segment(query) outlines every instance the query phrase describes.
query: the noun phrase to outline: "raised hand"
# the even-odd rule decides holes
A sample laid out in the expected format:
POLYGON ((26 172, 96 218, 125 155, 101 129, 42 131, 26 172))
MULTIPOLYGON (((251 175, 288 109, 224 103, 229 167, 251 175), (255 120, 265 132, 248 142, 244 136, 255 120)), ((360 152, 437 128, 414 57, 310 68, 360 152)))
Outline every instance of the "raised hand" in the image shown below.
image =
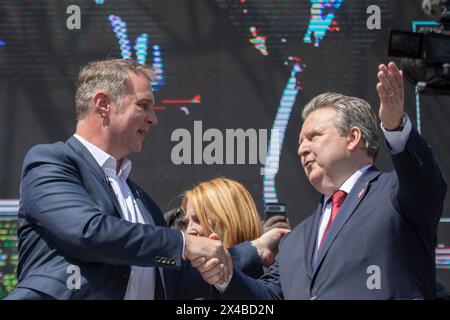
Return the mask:
POLYGON ((290 230, 291 226, 289 220, 285 216, 279 215, 275 215, 263 222, 263 233, 265 233, 272 229, 277 228, 287 229, 290 230))
POLYGON ((380 101, 379 117, 385 129, 392 130, 400 126, 404 113, 404 98, 403 73, 397 67, 394 62, 390 62, 387 66, 383 64, 379 65, 379 71, 377 75, 379 81, 376 87, 380 101))

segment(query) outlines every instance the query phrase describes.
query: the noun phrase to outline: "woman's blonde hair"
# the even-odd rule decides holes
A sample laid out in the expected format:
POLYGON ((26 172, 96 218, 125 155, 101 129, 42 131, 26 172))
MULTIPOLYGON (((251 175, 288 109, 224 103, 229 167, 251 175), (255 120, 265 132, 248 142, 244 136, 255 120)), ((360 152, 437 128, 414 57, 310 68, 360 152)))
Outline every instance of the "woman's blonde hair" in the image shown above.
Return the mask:
POLYGON ((185 211, 188 201, 196 214, 207 236, 214 232, 220 237, 223 242, 225 247, 228 248, 245 241, 250 241, 259 237, 262 233, 261 221, 256 209, 254 201, 247 189, 240 183, 236 181, 224 178, 218 178, 201 183, 192 189, 185 192, 182 201, 182 206, 185 211))

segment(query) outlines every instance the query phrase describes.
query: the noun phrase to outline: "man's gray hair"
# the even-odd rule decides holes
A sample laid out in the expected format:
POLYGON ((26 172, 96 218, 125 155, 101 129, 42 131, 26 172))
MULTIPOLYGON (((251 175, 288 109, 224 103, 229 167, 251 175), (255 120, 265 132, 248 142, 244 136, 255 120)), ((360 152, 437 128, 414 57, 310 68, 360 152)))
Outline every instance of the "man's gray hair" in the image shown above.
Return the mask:
POLYGON ((379 150, 378 138, 379 136, 379 128, 376 116, 368 102, 360 98, 347 96, 340 94, 331 92, 327 92, 314 97, 304 108, 302 114, 303 121, 312 112, 321 108, 330 108, 336 110, 336 118, 335 125, 341 135, 345 135, 351 127, 357 127, 361 130, 362 136, 362 140, 369 156, 375 160, 379 150))
POLYGON ((92 99, 96 92, 103 91, 109 95, 115 102, 120 102, 126 88, 128 76, 130 72, 142 74, 151 81, 153 76, 153 71, 151 67, 136 63, 132 60, 122 59, 108 59, 91 62, 84 66, 80 71, 76 85, 75 101, 76 107, 77 120, 83 119, 90 111, 92 103, 92 99))

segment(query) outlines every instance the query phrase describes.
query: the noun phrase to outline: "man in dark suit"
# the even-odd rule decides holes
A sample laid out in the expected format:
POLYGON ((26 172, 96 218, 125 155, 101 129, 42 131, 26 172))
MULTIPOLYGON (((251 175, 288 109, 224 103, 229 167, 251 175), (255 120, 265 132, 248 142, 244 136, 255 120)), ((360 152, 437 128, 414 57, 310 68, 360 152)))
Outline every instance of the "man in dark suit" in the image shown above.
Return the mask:
POLYGON ((323 196, 316 211, 282 240, 276 262, 264 276, 257 280, 252 279, 235 270, 234 274, 224 293, 223 298, 301 299, 435 299, 435 253, 437 226, 441 213, 447 185, 427 143, 413 127, 404 110, 403 75, 392 62, 387 65, 379 65, 377 90, 380 100, 379 119, 390 150, 395 172, 381 172, 373 166, 378 150, 378 127, 376 117, 368 103, 362 99, 331 93, 322 94, 314 98, 303 110, 304 122, 300 133, 298 154, 308 180, 323 196))
MULTIPOLYGON (((90 63, 81 70, 77 83, 76 96, 77 124, 76 133, 66 143, 60 142, 49 145, 39 145, 32 148, 25 157, 22 174, 18 232, 19 244, 18 285, 7 299, 167 299, 196 297, 210 293, 210 287, 203 281, 199 273, 182 260, 191 260, 192 264, 223 282, 230 277, 233 268, 230 255, 220 241, 187 235, 177 230, 167 228, 160 209, 145 192, 128 178, 132 163, 125 157, 131 153, 141 151, 144 138, 157 123, 157 118, 153 110, 154 98, 150 84, 151 69, 128 60, 113 59, 90 63)), ((256 251, 249 243, 234 248, 243 264, 260 263, 256 251)))

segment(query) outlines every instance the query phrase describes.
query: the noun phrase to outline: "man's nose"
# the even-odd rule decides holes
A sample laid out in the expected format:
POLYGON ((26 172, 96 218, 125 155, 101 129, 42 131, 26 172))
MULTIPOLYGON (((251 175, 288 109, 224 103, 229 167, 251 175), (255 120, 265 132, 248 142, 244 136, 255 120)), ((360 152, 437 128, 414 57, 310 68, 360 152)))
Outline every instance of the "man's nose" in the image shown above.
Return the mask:
POLYGON ((309 152, 309 144, 305 140, 301 143, 300 144, 298 150, 298 155, 300 158, 306 156, 309 152))
POLYGON ((187 232, 189 235, 198 236, 199 234, 197 230, 193 228, 188 228, 188 231, 187 232))
POLYGON ((154 110, 150 108, 149 113, 147 118, 147 122, 151 125, 149 126, 156 126, 158 123, 158 119, 156 114, 154 110))

